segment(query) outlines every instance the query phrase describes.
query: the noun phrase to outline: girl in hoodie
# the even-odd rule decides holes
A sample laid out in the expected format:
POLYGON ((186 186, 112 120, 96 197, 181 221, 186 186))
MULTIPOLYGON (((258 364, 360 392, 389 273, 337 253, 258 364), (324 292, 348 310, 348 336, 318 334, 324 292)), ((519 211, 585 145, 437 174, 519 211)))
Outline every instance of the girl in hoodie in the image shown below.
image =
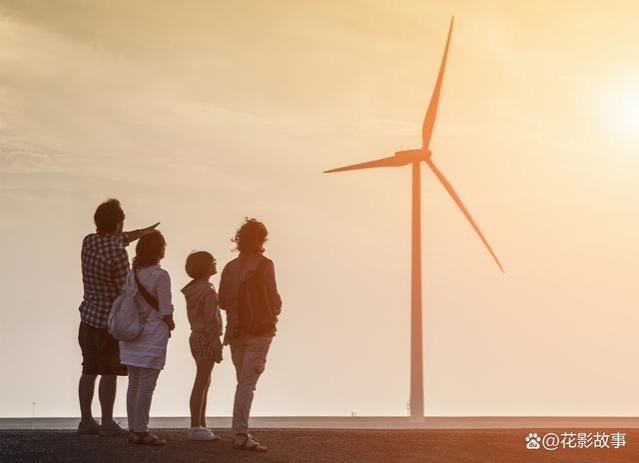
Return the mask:
POLYGON ((207 396, 211 380, 211 373, 215 363, 220 363, 222 359, 222 346, 220 339, 222 332, 222 323, 216 291, 209 279, 213 275, 217 273, 215 258, 207 251, 198 251, 190 254, 187 258, 185 268, 187 274, 193 279, 181 290, 186 297, 188 319, 192 330, 189 340, 191 351, 196 363, 197 371, 190 399, 191 427, 189 433, 189 439, 198 440, 218 440, 219 438, 215 433, 206 427, 206 412, 207 396))

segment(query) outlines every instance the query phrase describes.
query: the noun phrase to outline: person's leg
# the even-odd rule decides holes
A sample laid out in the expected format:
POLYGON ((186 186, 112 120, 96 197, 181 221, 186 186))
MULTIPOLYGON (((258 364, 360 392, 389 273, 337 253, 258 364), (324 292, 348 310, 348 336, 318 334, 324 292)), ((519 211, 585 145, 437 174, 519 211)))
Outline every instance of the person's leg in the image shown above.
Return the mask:
POLYGON ((203 393, 203 400, 202 407, 201 411, 200 424, 203 428, 207 428, 206 421, 206 415, 207 399, 210 386, 211 382, 211 377, 209 374, 209 378, 207 382, 206 387, 203 393))
POLYGON ((113 411, 116 394, 117 379, 117 375, 102 375, 99 384, 99 397, 101 408, 102 418, 100 423, 104 426, 113 423, 113 411))
POLYGON ((80 346, 82 354, 82 372, 78 386, 78 394, 81 413, 81 420, 78 431, 82 432, 98 432, 97 423, 92 414, 92 401, 94 396, 95 384, 98 371, 98 352, 96 343, 93 334, 94 329, 85 323, 81 322, 79 326, 78 335, 78 342, 80 346))
POLYGON ((140 368, 138 388, 135 407, 135 426, 134 431, 137 433, 145 433, 149 431, 149 416, 153 393, 155 389, 160 370, 148 368, 140 368))
POLYGON ((244 352, 245 348, 245 339, 240 339, 242 340, 237 340, 231 343, 230 346, 232 360, 236 373, 236 379, 239 383, 240 373, 242 368, 244 352))
POLYGON ((99 397, 102 414, 102 418, 101 422, 103 429, 107 430, 112 428, 117 430, 120 427, 114 423, 113 416, 113 411, 117 388, 117 375, 126 375, 127 371, 126 367, 120 363, 119 342, 109 334, 107 329, 95 329, 95 333, 98 356, 98 372, 101 376, 99 387, 99 397))
POLYGON ((236 422, 239 418, 238 392, 240 385, 240 381, 243 363, 243 359, 245 350, 245 338, 237 339, 230 343, 231 358, 236 372, 236 387, 233 410, 232 429, 234 430, 240 426, 236 426, 236 422))
POLYGON ((211 373, 214 363, 214 359, 196 359, 196 374, 190 399, 191 427, 205 426, 205 420, 202 420, 202 416, 205 414, 206 394, 210 383, 211 373))
POLYGON ((128 375, 127 404, 127 409, 128 429, 133 432, 135 428, 135 422, 136 400, 138 391, 139 383, 139 368, 131 366, 128 366, 128 375))
POLYGON ((243 350, 241 362, 239 362, 241 367, 238 373, 238 382, 235 397, 233 415, 233 430, 236 434, 247 435, 249 428, 249 418, 256 385, 260 376, 263 372, 265 368, 266 358, 273 337, 251 337, 246 340, 243 350))
POLYGON ((81 424, 92 424, 96 422, 93 416, 91 407, 94 394, 96 375, 82 374, 79 381, 78 391, 81 413, 81 424))

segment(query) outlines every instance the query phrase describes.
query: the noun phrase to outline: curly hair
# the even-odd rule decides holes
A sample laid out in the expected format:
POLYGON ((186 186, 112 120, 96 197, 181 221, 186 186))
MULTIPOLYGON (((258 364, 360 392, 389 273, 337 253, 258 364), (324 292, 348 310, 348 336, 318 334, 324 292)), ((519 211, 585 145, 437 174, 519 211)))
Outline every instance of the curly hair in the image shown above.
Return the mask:
POLYGON ((267 240, 268 232, 266 226, 261 222, 253 218, 245 217, 245 221, 237 231, 236 230, 235 236, 231 241, 236 244, 235 250, 241 253, 263 253, 264 251, 263 245, 267 240))
POLYGON ((186 260, 185 267, 185 271, 191 278, 196 279, 205 277, 209 275, 209 270, 211 265, 215 260, 214 256, 210 253, 206 251, 196 251, 191 253, 190 253, 186 260))
POLYGON ((136 248, 136 253, 132 265, 134 270, 147 267, 158 264, 164 256, 166 242, 160 231, 156 229, 150 233, 141 237, 137 243, 136 248))
POLYGON ((108 199, 98 206, 94 214, 94 222, 98 233, 103 233, 107 234, 112 233, 116 233, 119 224, 124 221, 125 216, 120 203, 117 199, 108 199))

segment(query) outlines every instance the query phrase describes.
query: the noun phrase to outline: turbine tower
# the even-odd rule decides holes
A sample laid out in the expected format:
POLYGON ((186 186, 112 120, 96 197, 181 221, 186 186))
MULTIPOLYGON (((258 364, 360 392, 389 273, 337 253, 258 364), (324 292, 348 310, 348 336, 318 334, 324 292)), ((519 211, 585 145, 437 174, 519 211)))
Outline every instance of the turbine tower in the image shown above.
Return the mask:
POLYGON ((454 21, 454 15, 450 23, 447 39, 438 75, 429 105, 424 119, 422 133, 422 147, 417 149, 398 151, 393 156, 325 171, 329 173, 370 168, 412 166, 412 237, 411 280, 411 353, 410 409, 411 417, 416 418, 424 418, 423 377, 422 311, 421 237, 420 168, 422 161, 428 166, 452 198, 471 225, 503 273, 503 268, 495 254, 474 220, 449 182, 432 161, 429 147, 434 126, 454 21))

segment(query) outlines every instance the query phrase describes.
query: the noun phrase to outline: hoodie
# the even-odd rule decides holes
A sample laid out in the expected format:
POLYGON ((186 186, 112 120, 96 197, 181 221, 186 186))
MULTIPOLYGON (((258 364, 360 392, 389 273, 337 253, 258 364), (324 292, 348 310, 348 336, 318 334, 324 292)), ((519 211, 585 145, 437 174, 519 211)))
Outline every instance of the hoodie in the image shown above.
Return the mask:
POLYGON ((187 305, 187 313, 192 332, 208 335, 212 339, 219 339, 222 333, 222 321, 220 311, 218 307, 218 298, 214 287, 209 280, 193 280, 189 283, 181 290, 185 297, 187 305))

